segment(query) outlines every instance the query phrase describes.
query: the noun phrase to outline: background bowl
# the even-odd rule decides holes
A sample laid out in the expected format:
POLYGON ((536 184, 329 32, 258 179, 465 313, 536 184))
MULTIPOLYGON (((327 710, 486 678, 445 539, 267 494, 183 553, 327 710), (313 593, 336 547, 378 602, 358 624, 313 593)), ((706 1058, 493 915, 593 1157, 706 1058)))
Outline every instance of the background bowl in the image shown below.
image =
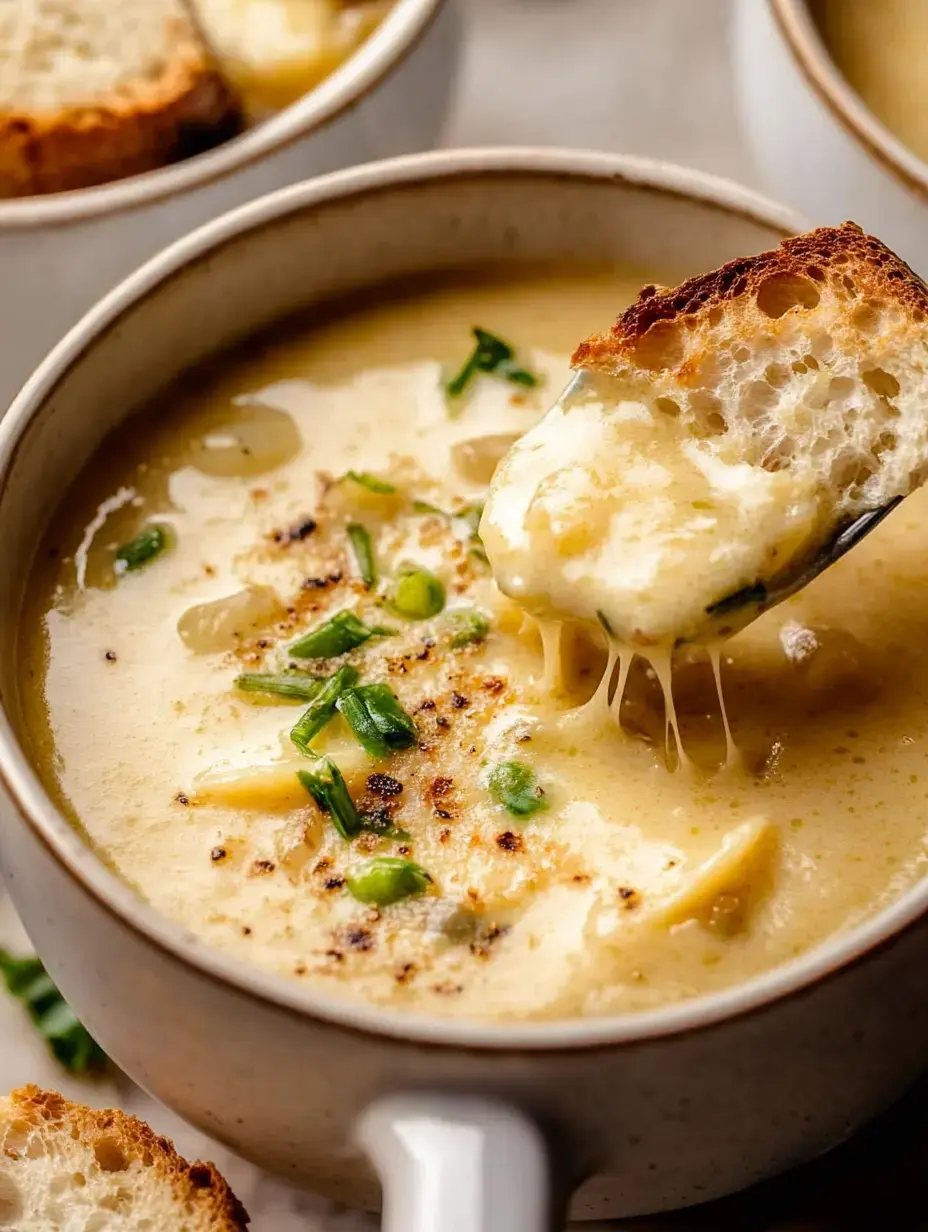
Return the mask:
POLYGON ((495 150, 420 156, 361 168, 286 189, 213 222, 151 261, 87 315, 33 376, 0 427, 0 775, 5 793, 0 828, 0 865, 30 935, 62 990, 103 1046, 132 1078, 190 1121, 262 1166, 347 1203, 375 1208, 381 1199, 372 1159, 384 1178, 387 1232, 537 1232, 555 1228, 571 1190, 575 1218, 617 1217, 701 1202, 749 1184, 827 1149, 888 1102, 922 1069, 928 1038, 928 932, 922 923, 928 888, 917 886, 882 914, 775 971, 726 991, 647 1013, 612 1018, 500 1025, 430 1019, 355 1005, 240 964, 156 914, 101 864, 56 808, 33 773, 15 702, 16 616, 31 558, 55 504, 108 431, 186 368, 284 315, 346 291, 424 270, 491 264, 495 271, 541 260, 628 262, 666 282, 774 244, 797 225, 793 215, 730 183, 644 160, 569 152, 495 150))
POLYGON ((394 7, 371 37, 330 76, 285 110, 210 151, 159 170, 92 188, 51 195, 0 201, 0 415, 42 356, 105 291, 164 245, 218 214, 268 191, 306 177, 369 160, 432 147, 440 135, 448 109, 460 53, 460 33, 454 0, 397 0, 394 7))
POLYGON ((766 188, 805 214, 815 224, 830 224, 853 219, 888 243, 921 274, 928 274, 928 165, 911 152, 874 116, 837 68, 813 21, 806 0, 738 0, 734 5, 735 66, 742 124, 766 188))

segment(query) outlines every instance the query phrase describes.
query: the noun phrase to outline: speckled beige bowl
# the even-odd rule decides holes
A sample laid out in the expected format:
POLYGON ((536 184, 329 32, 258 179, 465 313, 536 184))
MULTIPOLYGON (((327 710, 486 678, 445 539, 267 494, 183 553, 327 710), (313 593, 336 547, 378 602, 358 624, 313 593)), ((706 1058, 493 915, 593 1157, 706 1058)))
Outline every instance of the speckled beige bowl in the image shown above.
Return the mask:
POLYGON ((795 226, 791 215, 735 186, 665 165, 584 153, 497 150, 429 155, 369 166, 279 192, 212 223, 153 260, 97 306, 43 364, 0 426, 0 777, 4 785, 0 853, 10 891, 42 956, 93 1034, 132 1077, 182 1115, 257 1163, 348 1203, 375 1209, 383 1196, 387 1232, 539 1232, 557 1227, 571 1194, 574 1218, 616 1217, 699 1202, 749 1184, 830 1147, 892 1098, 922 1068, 928 1043, 928 885, 918 886, 877 917, 771 973, 731 990, 645 1014, 596 1020, 494 1025, 432 1020, 343 1003, 313 989, 239 965, 157 915, 99 862, 57 810, 33 772, 17 709, 14 678, 17 615, 25 576, 51 509, 106 432, 184 368, 276 318, 336 293, 418 270, 489 262, 498 267, 542 259, 628 260, 659 272, 701 269, 772 244, 795 226))

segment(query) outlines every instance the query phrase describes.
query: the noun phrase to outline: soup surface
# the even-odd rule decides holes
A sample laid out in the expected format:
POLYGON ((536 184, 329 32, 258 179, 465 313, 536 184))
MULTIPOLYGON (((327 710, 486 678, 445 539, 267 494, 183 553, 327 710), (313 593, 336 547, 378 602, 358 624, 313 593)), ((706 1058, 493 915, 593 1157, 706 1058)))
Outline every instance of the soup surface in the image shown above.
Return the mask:
POLYGON ((712 666, 699 650, 677 655, 672 686, 689 766, 667 748, 663 692, 652 668, 634 660, 615 724, 604 701, 605 636, 568 626, 558 647, 494 585, 476 532, 477 512, 502 451, 537 420, 568 379, 567 356, 579 340, 611 320, 645 281, 613 270, 411 285, 301 322, 194 376, 108 442, 65 501, 39 557, 22 626, 22 703, 33 754, 45 780, 99 853, 159 910, 240 959, 342 995, 434 1014, 517 1019, 640 1010, 731 984, 784 961, 891 900, 923 871, 928 790, 928 645, 924 573, 928 495, 920 491, 825 576, 725 644, 721 673, 738 755, 728 751, 712 666))
POLYGON ((928 46, 928 7, 920 0, 812 0, 812 13, 838 67, 869 108, 910 150, 924 160, 928 160, 928 90, 920 55, 913 50, 928 46))

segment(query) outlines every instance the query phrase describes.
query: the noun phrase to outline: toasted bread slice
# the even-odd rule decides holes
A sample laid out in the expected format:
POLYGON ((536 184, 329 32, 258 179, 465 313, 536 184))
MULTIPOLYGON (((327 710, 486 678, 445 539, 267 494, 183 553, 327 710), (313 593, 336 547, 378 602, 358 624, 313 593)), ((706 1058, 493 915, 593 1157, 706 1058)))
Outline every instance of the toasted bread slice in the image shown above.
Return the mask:
POLYGON ((169 1232, 244 1232, 249 1217, 212 1164, 188 1164, 175 1151, 170 1141, 156 1135, 142 1122, 117 1110, 95 1110, 69 1101, 58 1094, 29 1086, 0 1099, 0 1225, 24 1232, 141 1232, 145 1229, 169 1232))
POLYGON ((234 4, 226 0, 194 0, 200 22, 224 70, 241 97, 250 119, 258 119, 295 101, 336 69, 370 35, 392 5, 393 0, 239 0, 234 4))
POLYGON ((710 439, 713 451, 726 460, 744 461, 771 471, 809 466, 840 514, 855 514, 878 507, 922 484, 928 470, 928 294, 925 283, 882 243, 850 222, 836 228, 822 228, 785 241, 778 249, 738 260, 667 291, 648 286, 608 332, 592 337, 577 348, 572 364, 619 377, 653 405, 678 415, 685 431, 699 439, 710 439))
POLYGON ((86 187, 159 168, 224 140, 239 127, 238 106, 183 0, 0 0, 0 197, 18 197, 86 187))
POLYGON ((648 286, 611 329, 580 344, 572 361, 586 376, 508 455, 495 476, 481 531, 500 586, 540 616, 600 620, 618 639, 642 646, 729 635, 810 573, 816 558, 850 520, 908 494, 928 477, 928 288, 897 256, 852 223, 789 239, 775 250, 732 262, 669 291, 648 286))

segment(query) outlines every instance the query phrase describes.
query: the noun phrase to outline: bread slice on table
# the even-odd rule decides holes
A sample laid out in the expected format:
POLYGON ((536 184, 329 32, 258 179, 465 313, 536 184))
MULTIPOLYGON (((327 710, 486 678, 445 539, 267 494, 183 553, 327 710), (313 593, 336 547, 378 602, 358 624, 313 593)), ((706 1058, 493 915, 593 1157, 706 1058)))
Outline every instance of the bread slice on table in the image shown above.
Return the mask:
POLYGON ((59 1094, 28 1086, 0 1099, 0 1226, 22 1232, 243 1232, 249 1222, 246 1213, 213 1165, 183 1161, 168 1139, 156 1136, 145 1123, 116 1110, 96 1110, 68 1101, 59 1094))
POLYGON ((827 496, 836 520, 879 508, 919 486, 928 478, 928 289, 922 279, 882 243, 848 221, 837 228, 821 228, 783 242, 779 248, 731 262, 713 272, 693 278, 672 290, 648 286, 609 331, 586 340, 573 355, 574 367, 596 370, 621 378, 628 397, 642 400, 657 413, 677 418, 683 433, 706 443, 722 461, 751 463, 768 471, 799 470, 827 496))
POLYGON ((0 197, 18 197, 83 188, 159 168, 217 143, 236 132, 239 122, 237 102, 219 70, 185 0, 0 0, 0 197))

